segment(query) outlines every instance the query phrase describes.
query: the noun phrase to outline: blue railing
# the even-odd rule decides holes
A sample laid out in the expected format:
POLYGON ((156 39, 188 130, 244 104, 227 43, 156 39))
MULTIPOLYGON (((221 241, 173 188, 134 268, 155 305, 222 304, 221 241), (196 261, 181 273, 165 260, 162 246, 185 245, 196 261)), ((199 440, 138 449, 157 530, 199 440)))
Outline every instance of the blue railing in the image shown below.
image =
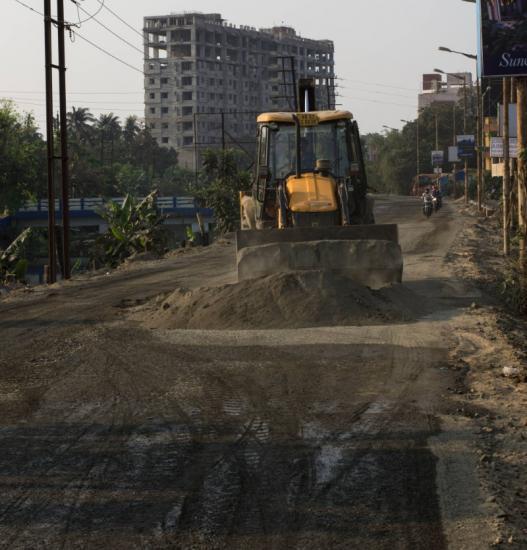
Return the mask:
MULTIPOLYGON (((122 205, 125 199, 124 197, 119 197, 107 199, 99 197, 92 197, 90 198, 71 198, 69 204, 71 213, 78 212, 86 212, 95 213, 108 202, 113 202, 122 205)), ((196 209, 195 199, 192 197, 185 196, 183 197, 157 197, 156 200, 157 207, 162 211, 172 211, 180 209, 196 209)), ((49 205, 47 198, 36 201, 26 201, 24 205, 18 210, 18 213, 47 212, 49 205)), ((59 199, 55 199, 55 211, 61 212, 61 203, 59 199)), ((142 197, 137 200, 142 200, 142 197)))

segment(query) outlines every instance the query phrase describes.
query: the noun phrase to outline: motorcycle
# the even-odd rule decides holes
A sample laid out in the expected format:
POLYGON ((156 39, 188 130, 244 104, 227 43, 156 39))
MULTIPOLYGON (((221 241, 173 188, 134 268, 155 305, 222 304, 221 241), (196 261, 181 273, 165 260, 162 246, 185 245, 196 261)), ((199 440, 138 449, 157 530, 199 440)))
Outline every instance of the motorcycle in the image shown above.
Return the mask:
POLYGON ((433 212, 433 208, 432 201, 425 201, 423 205, 423 211, 424 215, 429 219, 433 212))
POLYGON ((440 196, 436 196, 432 198, 433 206, 433 211, 436 212, 442 207, 442 199, 440 196))

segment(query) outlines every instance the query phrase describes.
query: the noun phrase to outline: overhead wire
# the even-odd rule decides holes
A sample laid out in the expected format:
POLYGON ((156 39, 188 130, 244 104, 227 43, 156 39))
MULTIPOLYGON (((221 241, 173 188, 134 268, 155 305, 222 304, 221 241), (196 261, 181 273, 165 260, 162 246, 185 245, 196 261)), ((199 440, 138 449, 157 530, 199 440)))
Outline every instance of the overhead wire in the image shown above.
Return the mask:
POLYGON ((345 78, 341 77, 338 77, 338 80, 343 80, 349 82, 355 82, 361 84, 371 85, 386 88, 398 89, 400 90, 411 91, 417 93, 418 93, 418 90, 414 88, 403 87, 386 84, 360 80, 350 79, 345 78))
POLYGON ((103 7, 103 8, 109 12, 120 21, 129 28, 136 33, 143 39, 143 33, 138 30, 128 23, 116 13, 111 9, 110 9, 104 1, 105 0, 97 0, 103 7))
POLYGON ((15 2, 40 15, 44 17, 44 13, 37 10, 25 3, 20 0, 15 0, 15 2))
MULTIPOLYGON (((76 30, 74 30, 70 27, 76 26, 69 24, 70 32, 72 36, 78 37, 106 55, 112 58, 120 63, 137 72, 143 75, 144 74, 143 70, 139 69, 115 55, 111 53, 102 47, 85 37, 76 30)), ((20 0, 14 0, 19 4, 44 17, 44 14, 34 9, 20 0)), ((105 3, 98 0, 101 5, 105 3)))
MULTIPOLYGON (((68 91, 68 95, 143 95, 144 91, 133 92, 129 91, 86 91, 79 92, 73 91, 68 91)), ((17 94, 24 94, 45 95, 45 91, 37 90, 33 91, 23 90, 0 90, 0 93, 17 94)), ((59 94, 59 92, 55 90, 54 94, 59 94)))
MULTIPOLYGON (((40 98, 29 97, 29 98, 20 97, 9 95, 11 96, 1 96, 0 94, 0 99, 7 99, 19 102, 26 102, 41 101, 40 98)), ((103 101, 79 100, 75 100, 69 99, 68 103, 76 102, 78 103, 82 102, 83 104, 92 105, 107 105, 108 103, 107 101, 103 101)), ((136 105, 134 106, 144 105, 144 102, 140 101, 133 101, 135 102, 127 101, 119 101, 119 105, 136 105)), ((46 104, 43 101, 42 104, 46 104)))
MULTIPOLYGON (((103 23, 96 18, 96 13, 82 23, 92 20, 94 21, 114 36, 124 43, 138 52, 142 54, 145 52, 115 32, 103 23)), ((77 9, 88 15, 90 15, 88 11, 83 8, 78 4, 78 0, 70 0, 77 5, 77 9)), ((104 5, 103 3, 97 13, 101 11, 104 5)))
POLYGON ((70 0, 77 8, 78 17, 79 21, 78 24, 79 26, 95 18, 102 10, 104 6, 105 0, 102 1, 102 3, 98 9, 95 13, 96 14, 90 14, 83 9, 80 5, 78 0, 70 0), (79 10, 81 10, 86 13, 89 17, 83 21, 80 20, 80 15, 79 10))

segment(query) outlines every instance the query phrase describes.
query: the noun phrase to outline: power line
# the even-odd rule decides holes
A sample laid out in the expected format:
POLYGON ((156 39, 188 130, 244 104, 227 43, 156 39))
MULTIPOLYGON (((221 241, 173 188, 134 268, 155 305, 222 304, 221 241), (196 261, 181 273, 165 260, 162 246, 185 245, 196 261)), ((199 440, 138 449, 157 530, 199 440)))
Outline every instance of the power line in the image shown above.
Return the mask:
POLYGON ((79 0, 71 0, 71 1, 77 8, 78 16, 79 20, 78 24, 79 26, 95 18, 95 16, 99 14, 102 9, 103 9, 105 0, 104 0, 99 8, 96 12, 95 14, 90 14, 83 9, 80 5, 78 1, 79 0), (82 21, 80 19, 80 15, 79 10, 81 10, 86 13, 89 17, 86 20, 82 21))
POLYGON ((355 82, 361 84, 371 85, 386 88, 398 89, 400 90, 411 91, 417 93, 418 93, 418 90, 414 88, 409 88, 390 85, 382 83, 378 83, 366 81, 350 79, 343 78, 339 77, 338 80, 343 80, 349 82, 355 82))
POLYGON ((375 94, 380 95, 386 95, 394 97, 408 98, 414 98, 415 96, 407 94, 399 94, 391 92, 386 92, 361 88, 357 88, 352 86, 343 86, 339 85, 338 88, 346 90, 363 92, 375 94))
POLYGON ((98 0, 97 0, 101 5, 115 17, 125 25, 133 31, 143 38, 143 33, 139 31, 128 23, 106 5, 104 1, 98 0))
MULTIPOLYGON (((124 91, 120 92, 116 91, 84 91, 80 92, 68 91, 68 95, 143 95, 144 91, 133 92, 129 91, 124 91)), ((17 94, 24 94, 45 95, 45 92, 40 90, 28 91, 30 90, 0 90, 0 93, 17 94)), ((58 91, 53 93, 58 94, 58 91)))
POLYGON ((77 31, 74 31, 74 35, 80 38, 103 53, 104 53, 115 60, 135 71, 143 75, 143 71, 116 56, 90 40, 86 38, 77 31))
POLYGON ((364 98, 353 96, 352 95, 350 99, 352 102, 357 101, 362 101, 380 104, 391 105, 401 106, 414 108, 415 110, 415 105, 399 103, 391 102, 387 102, 379 100, 376 100, 364 98))
MULTIPOLYGON (((4 98, 19 102, 28 102, 37 101, 40 99, 31 97, 27 98, 12 96, 8 96, 4 98)), ((106 105, 109 103, 106 101, 101 101, 79 100, 73 100, 77 102, 81 102, 84 104, 102 105, 106 105)), ((133 102, 119 101, 119 105, 144 105, 144 102, 139 102, 137 101, 133 102)), ((68 103, 72 103, 72 100, 68 100, 68 103)))
MULTIPOLYGON (((95 17, 102 9, 104 7, 104 3, 103 3, 96 14, 93 15, 88 19, 78 24, 84 23, 88 21, 93 20, 110 33, 121 41, 143 55, 143 50, 139 49, 133 44, 115 32, 95 17)), ((77 0, 70 0, 77 5, 77 9, 90 16, 89 12, 79 5, 77 0)))
POLYGON ((32 11, 38 14, 43 17, 44 17, 44 13, 41 12, 26 4, 20 0, 14 0, 14 1, 32 11))
MULTIPOLYGON (((73 36, 77 36, 83 40, 103 53, 104 53, 115 60, 135 71, 143 75, 143 71, 116 56, 90 40, 86 38, 77 31, 73 31, 70 27, 70 30, 73 36)), ((44 16, 44 14, 39 12, 31 7, 20 0, 15 0, 16 2, 30 10, 40 15, 44 16)), ((105 3, 98 0, 101 5, 105 3)), ((105 6, 107 10, 110 9, 105 6)))
MULTIPOLYGON (((143 111, 145 109, 141 108, 133 109, 134 108, 129 109, 125 109, 110 107, 94 107, 94 110, 98 111, 111 112, 122 112, 127 113, 143 111)), ((27 105, 35 107, 44 107, 46 104, 41 102, 23 101, 16 102, 16 103, 23 106, 27 105)), ((75 106, 69 102, 68 102, 70 106, 75 106)), ((8 99, 15 101, 11 98, 3 98, 8 99)))

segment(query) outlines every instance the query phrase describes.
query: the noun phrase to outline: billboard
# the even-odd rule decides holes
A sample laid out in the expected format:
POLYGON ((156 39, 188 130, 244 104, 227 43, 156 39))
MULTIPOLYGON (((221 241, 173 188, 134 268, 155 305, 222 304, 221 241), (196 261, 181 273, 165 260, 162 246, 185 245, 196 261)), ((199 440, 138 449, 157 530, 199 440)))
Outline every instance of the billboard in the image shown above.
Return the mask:
MULTIPOLYGON (((490 157, 495 158, 503 158, 503 137, 491 137, 490 150, 490 157)), ((518 158, 517 138, 509 138, 509 154, 510 158, 518 158)))
POLYGON ((469 159, 473 158, 475 151, 475 135, 458 135, 457 137, 458 157, 461 159, 469 159))
MULTIPOLYGON (((517 108, 516 104, 509 104, 509 137, 517 137, 517 108)), ((499 134, 502 135, 504 134, 504 108, 503 104, 499 104, 498 113, 498 122, 499 134)))
POLYGON ((515 76, 527 76, 527 0, 477 0, 479 25, 479 52, 480 76, 488 77, 515 76))
POLYGON ((448 161, 452 163, 456 163, 461 161, 460 160, 458 154, 458 147, 456 146, 450 146, 448 149, 448 161))
POLYGON ((432 151, 432 162, 433 166, 439 166, 443 164, 444 160, 444 152, 441 150, 435 150, 437 151, 432 151))

